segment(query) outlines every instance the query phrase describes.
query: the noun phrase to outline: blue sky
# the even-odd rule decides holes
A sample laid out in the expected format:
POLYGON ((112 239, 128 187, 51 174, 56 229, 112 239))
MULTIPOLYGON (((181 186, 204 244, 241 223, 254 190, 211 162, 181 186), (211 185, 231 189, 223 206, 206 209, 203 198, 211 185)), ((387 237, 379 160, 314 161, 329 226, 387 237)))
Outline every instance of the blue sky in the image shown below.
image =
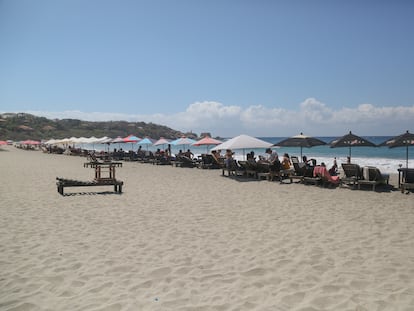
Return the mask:
POLYGON ((146 1, 106 0, 0 0, 0 112, 28 112, 49 117, 95 120, 123 120, 152 122, 166 125, 178 130, 200 132, 209 131, 214 135, 231 136, 243 133, 258 136, 291 136, 301 132, 317 136, 342 135, 350 130, 361 135, 392 135, 414 130, 414 18, 414 1, 407 0, 385 1, 327 1, 294 1, 150 0, 146 1))

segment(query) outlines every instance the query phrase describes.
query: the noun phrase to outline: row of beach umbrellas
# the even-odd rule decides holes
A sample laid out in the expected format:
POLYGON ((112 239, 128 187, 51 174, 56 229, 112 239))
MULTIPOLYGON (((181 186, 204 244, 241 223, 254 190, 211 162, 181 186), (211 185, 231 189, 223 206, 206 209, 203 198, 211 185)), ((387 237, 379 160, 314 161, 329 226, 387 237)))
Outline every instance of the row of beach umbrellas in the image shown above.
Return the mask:
MULTIPOLYGON (((371 147, 386 146, 390 148, 402 147, 406 147, 406 167, 408 168, 408 146, 414 146, 414 135, 407 130, 406 133, 399 135, 388 140, 384 142, 379 145, 377 145, 370 141, 354 134, 351 131, 347 134, 331 142, 330 145, 331 148, 344 147, 349 147, 349 158, 351 158, 351 151, 352 147, 371 147)), ((294 136, 284 140, 274 145, 280 146, 291 147, 301 147, 301 157, 302 155, 302 147, 310 147, 322 145, 325 145, 326 143, 314 137, 306 136, 301 133, 300 135, 294 136)))
POLYGON ((148 137, 142 138, 133 135, 129 135, 126 137, 118 137, 114 139, 107 137, 97 138, 93 136, 88 138, 84 137, 77 138, 77 137, 66 138, 57 140, 53 139, 43 142, 47 145, 68 144, 96 144, 103 143, 101 144, 124 143, 130 143, 145 146, 148 148, 150 146, 168 145, 168 144, 177 146, 182 145, 203 146, 207 146, 217 145, 223 142, 207 136, 197 141, 187 137, 183 136, 177 139, 173 140, 169 140, 162 137, 156 141, 148 137))
MULTIPOLYGON (((208 150, 209 146, 216 146, 210 150, 224 150, 226 149, 243 150, 243 155, 247 149, 262 149, 274 147, 300 147, 301 157, 303 147, 307 148, 328 144, 317 138, 302 134, 293 136, 283 140, 275 144, 270 143, 260 139, 246 135, 240 135, 228 140, 224 142, 212 138, 207 136, 197 141, 187 137, 183 136, 175 140, 170 141, 162 137, 156 141, 147 137, 141 138, 131 135, 124 138, 118 137, 114 139, 107 137, 98 138, 94 137, 87 138, 83 137, 78 138, 74 137, 61 140, 49 140, 44 144, 57 144, 86 143, 90 144, 101 143, 111 144, 112 143, 130 143, 147 146, 155 146, 168 144, 178 146, 178 145, 201 146, 206 145, 208 150)), ((349 147, 349 156, 351 159, 351 151, 352 147, 377 147, 377 145, 370 141, 351 132, 329 143, 331 148, 344 147, 349 147)), ((391 148, 400 147, 406 147, 406 164, 408 168, 408 146, 414 146, 414 134, 407 132, 399 135, 384 142, 378 146, 387 146, 391 148)))
MULTIPOLYGON (((40 141, 32 140, 26 140, 18 142, 18 144, 23 145, 29 145, 33 146, 40 145, 41 143, 40 141)), ((3 140, 0 140, 0 146, 3 145, 8 145, 8 142, 3 140)))
MULTIPOLYGON (((272 144, 262 140, 246 135, 240 135, 212 148, 212 150, 235 149, 239 149, 243 150, 243 156, 246 149, 265 148, 270 148, 275 146, 280 147, 300 147, 302 158, 302 151, 303 147, 309 148, 315 146, 326 145, 327 143, 314 137, 304 135, 300 134, 283 140, 275 144, 272 144)), ((377 147, 377 145, 370 141, 354 134, 350 131, 349 133, 329 143, 331 148, 344 147, 349 147, 349 158, 351 158, 351 147, 377 147)), ((407 132, 397 136, 386 141, 378 146, 388 146, 389 148, 402 147, 406 147, 406 167, 408 168, 408 146, 414 146, 414 134, 407 132)))

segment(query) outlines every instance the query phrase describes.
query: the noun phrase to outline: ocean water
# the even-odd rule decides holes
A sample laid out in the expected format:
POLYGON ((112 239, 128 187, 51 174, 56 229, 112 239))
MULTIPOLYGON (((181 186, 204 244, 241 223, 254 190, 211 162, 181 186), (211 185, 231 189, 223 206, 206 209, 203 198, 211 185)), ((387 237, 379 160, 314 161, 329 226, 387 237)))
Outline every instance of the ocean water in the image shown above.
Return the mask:
MULTIPOLYGON (((396 173, 399 167, 406 167, 406 147, 391 148, 385 147, 351 147, 351 162, 359 164, 361 166, 377 166, 382 172, 389 173, 396 173)), ((315 158, 318 163, 324 162, 329 167, 331 166, 335 157, 336 157, 338 165, 346 162, 346 159, 349 154, 349 147, 332 148, 328 145, 309 148, 303 148, 301 152, 309 158, 315 158)), ((110 144, 112 145, 101 144, 78 146, 87 149, 93 149, 97 151, 105 150, 113 151, 114 149, 132 150, 136 151, 138 148, 138 144, 125 143, 127 144, 110 144)), ((186 145, 180 146, 171 146, 173 155, 180 150, 185 150, 189 149, 197 156, 203 153, 207 153, 209 148, 205 146, 198 147, 186 145)), ((300 157, 300 147, 273 147, 281 157, 285 152, 291 155, 300 157)), ((256 156, 265 154, 265 149, 247 149, 245 150, 234 150, 236 159, 243 160, 244 154, 254 150, 256 156)), ((365 136, 365 138, 374 143, 379 144, 393 137, 390 136, 365 136)), ((257 137, 270 143, 274 144, 288 137, 257 137)), ((414 147, 409 147, 408 163, 408 167, 414 167, 414 147)), ((168 146, 147 146, 143 145, 141 149, 145 150, 154 151, 158 148, 164 149, 168 146)), ((339 137, 316 137, 328 143, 339 137)))

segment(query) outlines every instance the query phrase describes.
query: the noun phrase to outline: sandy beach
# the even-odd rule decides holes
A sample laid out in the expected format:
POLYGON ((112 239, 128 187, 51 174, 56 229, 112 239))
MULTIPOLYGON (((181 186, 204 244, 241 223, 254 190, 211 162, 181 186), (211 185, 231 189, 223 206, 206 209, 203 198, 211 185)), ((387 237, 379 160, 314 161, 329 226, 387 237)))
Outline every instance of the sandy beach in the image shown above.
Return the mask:
MULTIPOLYGON (((64 191, 71 195, 61 196, 56 190, 56 177, 90 180, 93 175, 92 169, 83 167, 86 158, 20 150, 9 146, 0 151, 0 224, 0 310, 72 310, 118 311, 135 310, 296 310, 304 311, 327 310, 414 310, 414 192, 406 195, 396 189, 392 191, 361 191, 342 188, 330 189, 314 186, 222 177, 220 170, 204 170, 126 162, 117 172, 117 177, 125 182, 123 195, 113 194, 111 187, 72 188, 64 191)), ((395 174, 390 182, 397 185, 395 174)))

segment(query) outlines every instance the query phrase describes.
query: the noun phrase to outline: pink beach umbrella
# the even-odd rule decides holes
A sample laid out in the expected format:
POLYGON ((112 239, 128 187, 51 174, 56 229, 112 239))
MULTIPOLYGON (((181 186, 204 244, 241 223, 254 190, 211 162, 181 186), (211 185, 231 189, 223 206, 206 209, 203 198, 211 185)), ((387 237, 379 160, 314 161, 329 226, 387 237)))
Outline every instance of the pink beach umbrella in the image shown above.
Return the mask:
POLYGON ((153 144, 154 146, 163 145, 170 144, 170 141, 162 137, 160 139, 153 143, 155 144, 153 144))
POLYGON ((169 145, 170 144, 170 140, 168 140, 162 137, 160 137, 160 139, 153 143, 155 144, 152 145, 157 146, 158 146, 162 145, 162 149, 165 149, 165 145, 169 145))
POLYGON ((30 145, 40 145, 40 141, 30 140, 26 140, 22 142, 21 143, 21 144, 30 145))
POLYGON ((205 145, 207 148, 207 153, 208 151, 208 147, 214 145, 218 145, 222 143, 222 141, 214 139, 208 136, 205 137, 199 140, 192 144, 194 146, 201 146, 205 145))

